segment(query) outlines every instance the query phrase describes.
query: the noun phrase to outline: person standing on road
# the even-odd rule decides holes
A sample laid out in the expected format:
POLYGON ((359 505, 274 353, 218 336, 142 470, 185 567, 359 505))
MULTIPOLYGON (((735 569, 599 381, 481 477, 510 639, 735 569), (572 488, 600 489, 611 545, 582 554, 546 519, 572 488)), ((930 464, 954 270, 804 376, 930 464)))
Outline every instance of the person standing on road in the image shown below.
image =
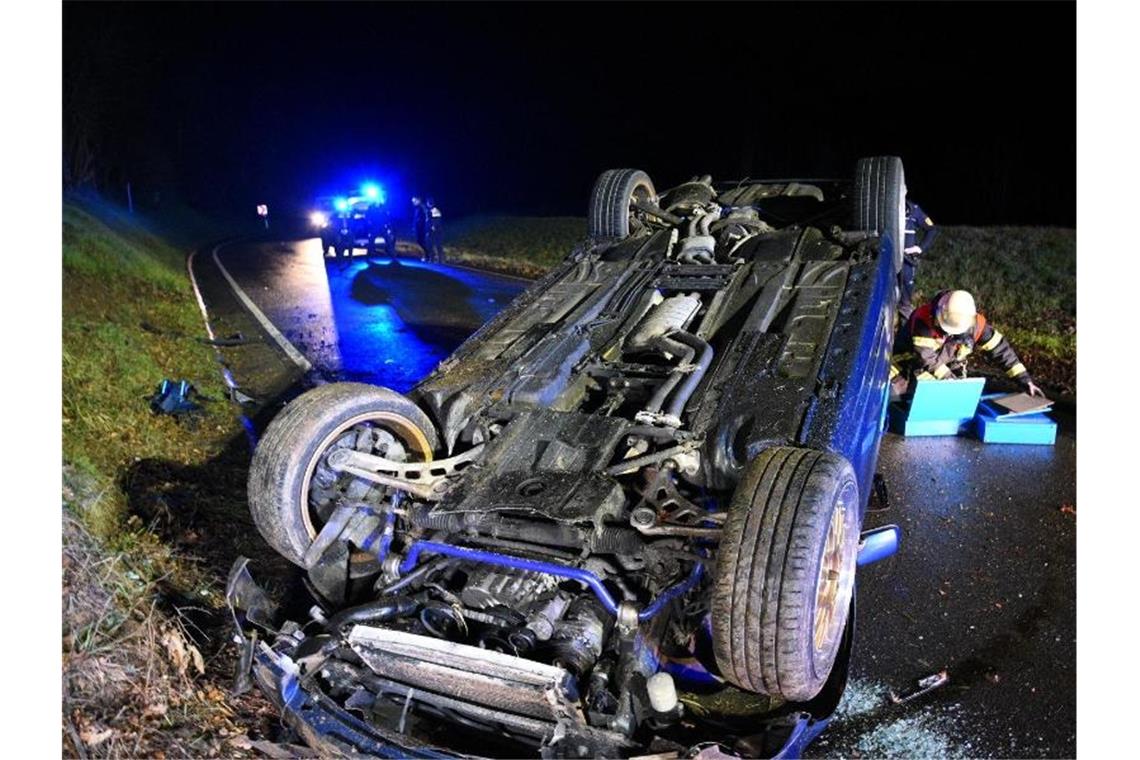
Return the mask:
POLYGON ((910 387, 912 379, 944 379, 966 376, 966 359, 976 348, 984 351, 1002 366, 1007 376, 1017 381, 1032 396, 1044 396, 1006 338, 999 332, 977 311, 973 296, 967 290, 941 291, 928 303, 916 309, 900 328, 896 337, 890 372, 892 396, 901 397, 910 387))
POLYGON ((899 303, 899 313, 904 320, 909 319, 914 310, 912 301, 915 284, 915 277, 919 259, 931 246, 938 234, 938 230, 931 219, 917 203, 906 200, 907 215, 905 223, 904 260, 899 277, 900 298, 899 303))
POLYGON ((442 213, 431 198, 426 198, 426 211, 428 232, 427 237, 429 248, 429 259, 438 263, 444 263, 445 257, 442 239, 442 213))
POLYGON ((411 200, 413 207, 413 229, 417 245, 421 248, 423 252, 421 260, 425 261, 429 260, 431 255, 428 245, 428 210, 422 199, 418 196, 413 196, 411 200))

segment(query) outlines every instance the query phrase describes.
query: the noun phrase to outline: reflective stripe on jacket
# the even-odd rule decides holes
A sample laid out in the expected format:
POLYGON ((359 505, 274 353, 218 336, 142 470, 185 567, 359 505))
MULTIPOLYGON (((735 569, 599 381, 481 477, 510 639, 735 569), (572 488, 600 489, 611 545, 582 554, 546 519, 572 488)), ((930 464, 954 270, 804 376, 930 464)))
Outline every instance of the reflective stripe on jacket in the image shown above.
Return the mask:
POLYGON ((931 218, 917 204, 906 200, 907 215, 905 225, 905 238, 904 253, 913 256, 919 255, 929 249, 938 234, 938 230, 931 218))
POLYGON ((915 310, 908 321, 902 325, 896 338, 892 363, 897 371, 910 370, 919 378, 945 379, 964 369, 968 357, 977 349, 986 352, 1005 370, 1006 375, 1026 386, 1032 379, 1006 338, 989 323, 981 313, 976 316, 973 330, 960 335, 948 335, 941 330, 934 315, 934 305, 941 293, 930 302, 915 310))

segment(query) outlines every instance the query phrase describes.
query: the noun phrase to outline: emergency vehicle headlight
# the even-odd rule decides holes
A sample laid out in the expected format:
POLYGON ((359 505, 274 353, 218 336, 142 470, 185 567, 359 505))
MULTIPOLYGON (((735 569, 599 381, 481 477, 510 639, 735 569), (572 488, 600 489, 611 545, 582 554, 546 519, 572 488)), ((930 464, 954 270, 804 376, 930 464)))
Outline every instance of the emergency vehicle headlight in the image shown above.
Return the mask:
POLYGON ((327 226, 329 221, 327 215, 318 211, 310 214, 310 221, 313 226, 319 228, 323 228, 327 226))

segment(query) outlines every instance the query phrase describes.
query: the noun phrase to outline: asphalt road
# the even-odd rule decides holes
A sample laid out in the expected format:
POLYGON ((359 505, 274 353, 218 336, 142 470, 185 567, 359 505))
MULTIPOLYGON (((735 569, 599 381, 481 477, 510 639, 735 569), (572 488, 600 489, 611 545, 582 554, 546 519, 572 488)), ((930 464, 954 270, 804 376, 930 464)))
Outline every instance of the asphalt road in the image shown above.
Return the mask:
MULTIPOLYGON (((986 445, 968 438, 906 439, 889 433, 884 440, 880 468, 890 492, 889 509, 869 515, 868 526, 894 522, 903 528, 903 547, 895 557, 860 571, 858 626, 852 681, 833 724, 807 752, 812 757, 1075 757, 1076 615, 1075 579, 1076 467, 1075 416, 1062 412, 1057 446, 986 445), (943 670, 950 676, 947 685, 911 701, 895 705, 889 694, 906 692, 917 680, 943 670)), ((324 261, 315 240, 227 244, 216 250, 217 258, 200 255, 192 266, 219 336, 232 330, 250 342, 222 351, 238 384, 263 399, 279 396, 305 376, 370 382, 405 391, 526 285, 521 280, 411 261, 324 261), (237 289, 280 334, 279 340, 242 305, 237 289), (287 341, 304 359, 290 359, 280 342, 287 341)))
POLYGON ((193 255, 190 266, 217 338, 229 344, 219 349, 225 364, 239 390, 257 400, 247 410, 251 416, 271 412, 306 386, 331 381, 360 381, 406 391, 447 356, 471 333, 513 299, 528 283, 524 280, 456 267, 427 264, 411 258, 370 260, 361 254, 349 259, 324 259, 316 239, 231 241, 201 249, 193 255))
POLYGON ((861 571, 858 592, 858 623, 853 678, 836 721, 810 750, 810 757, 1073 757, 1076 752, 1076 446, 1074 417, 1062 413, 1056 446, 989 445, 967 438, 906 439, 889 433, 883 443, 879 468, 888 483, 890 509, 869 515, 868 526, 893 522, 903 527, 903 542, 898 555, 861 571), (890 688, 902 693, 918 679, 945 670, 950 678, 945 686, 913 701, 895 706, 889 696, 890 688))

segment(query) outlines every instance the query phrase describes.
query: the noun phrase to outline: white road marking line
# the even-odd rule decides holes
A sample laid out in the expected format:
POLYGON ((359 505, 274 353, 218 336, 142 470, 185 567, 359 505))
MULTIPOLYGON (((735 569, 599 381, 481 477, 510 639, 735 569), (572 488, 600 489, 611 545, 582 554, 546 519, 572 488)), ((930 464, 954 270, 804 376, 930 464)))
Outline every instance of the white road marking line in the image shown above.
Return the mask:
POLYGON ((243 304, 292 361, 304 371, 310 370, 313 366, 272 323, 241 288, 222 264, 219 257, 219 251, 225 244, 214 247, 212 254, 213 258, 219 270, 223 275, 239 299, 243 304))
POLYGON ((215 341, 216 338, 211 326, 206 306, 202 297, 198 283, 193 271, 193 262, 197 252, 197 248, 191 251, 187 261, 187 268, 197 302, 203 317, 207 332, 211 341, 215 341))

